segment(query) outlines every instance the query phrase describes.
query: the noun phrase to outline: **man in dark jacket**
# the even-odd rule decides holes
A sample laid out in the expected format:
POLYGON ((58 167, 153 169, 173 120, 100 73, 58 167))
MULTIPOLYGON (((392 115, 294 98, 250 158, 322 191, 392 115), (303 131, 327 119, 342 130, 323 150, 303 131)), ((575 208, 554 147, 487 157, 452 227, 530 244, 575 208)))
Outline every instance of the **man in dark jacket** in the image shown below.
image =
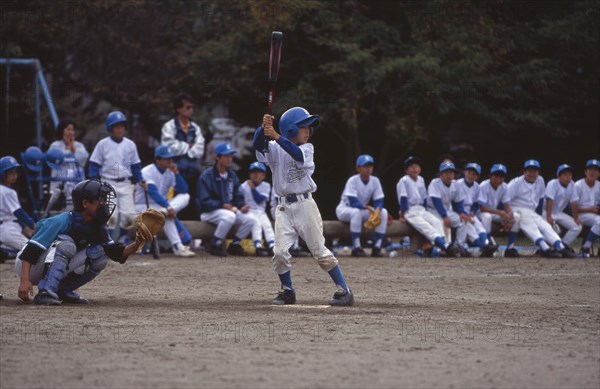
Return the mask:
POLYGON ((246 255, 239 241, 249 236, 255 220, 248 215, 249 205, 245 204, 243 193, 240 190, 240 181, 235 172, 230 169, 235 151, 227 141, 215 146, 216 162, 212 168, 205 170, 198 181, 197 196, 200 209, 200 220, 212 223, 217 225, 213 240, 209 249, 210 254, 221 256, 227 256, 227 254, 242 256, 246 255), (228 233, 234 225, 238 227, 233 240, 226 252, 223 247, 228 233))

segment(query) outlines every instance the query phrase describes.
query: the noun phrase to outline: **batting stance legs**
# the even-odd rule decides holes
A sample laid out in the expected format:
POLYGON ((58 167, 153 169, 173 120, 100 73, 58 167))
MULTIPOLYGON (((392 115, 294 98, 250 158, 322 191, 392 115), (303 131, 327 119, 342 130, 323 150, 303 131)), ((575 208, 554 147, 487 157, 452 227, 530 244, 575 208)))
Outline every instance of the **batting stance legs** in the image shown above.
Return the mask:
MULTIPOLYGON (((75 290, 93 280, 107 265, 108 259, 102 245, 91 245, 81 250, 77 250, 75 243, 72 238, 67 235, 59 235, 58 239, 53 242, 49 249, 42 253, 36 264, 30 268, 30 280, 32 284, 37 285, 39 290, 48 292, 54 299, 72 303, 88 303, 86 299, 80 297, 75 290)), ((15 264, 17 275, 21 276, 22 264, 19 252, 15 264)))

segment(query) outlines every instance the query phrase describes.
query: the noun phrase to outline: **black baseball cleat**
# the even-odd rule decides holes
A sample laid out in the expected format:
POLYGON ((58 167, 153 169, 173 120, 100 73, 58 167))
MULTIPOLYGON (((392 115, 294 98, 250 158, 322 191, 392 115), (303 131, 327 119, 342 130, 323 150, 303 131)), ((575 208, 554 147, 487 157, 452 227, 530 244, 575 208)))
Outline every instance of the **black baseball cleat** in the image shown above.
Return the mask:
POLYGON ((349 290, 347 291, 336 291, 333 296, 333 298, 328 302, 332 306, 352 306, 354 303, 354 297, 351 291, 349 290))
POLYGON ((576 258, 577 256, 575 252, 571 249, 567 247, 566 247, 559 251, 560 255, 561 253, 562 258, 576 258))
POLYGON ((445 257, 453 257, 458 258, 462 256, 461 253, 461 249, 458 245, 454 244, 452 244, 445 250, 446 254, 445 257))
POLYGON ((555 250, 549 249, 548 250, 544 250, 540 251, 540 255, 544 258, 562 258, 562 256, 561 252, 555 250))
POLYGON ((381 248, 375 247, 373 247, 371 251, 371 257, 383 257, 383 255, 381 251, 381 248))
POLYGON ((73 291, 68 292, 66 291, 59 291, 58 295, 62 302, 62 303, 67 304, 89 304, 89 300, 86 299, 81 297, 77 292, 73 291))
POLYGON ((368 256, 364 250, 360 247, 359 247, 352 249, 351 256, 354 257, 366 257, 368 256))
POLYGON ((521 256, 517 249, 513 248, 509 248, 505 250, 504 255, 505 258, 518 258, 521 256))
POLYGON ((296 302, 296 296, 295 291, 287 289, 283 289, 278 292, 278 293, 276 297, 272 300, 272 305, 280 305, 295 304, 296 302))
POLYGON ((591 252, 590 248, 588 248, 582 247, 578 255, 578 257, 583 258, 590 258, 591 256, 591 252))
POLYGON ((49 305, 56 306, 61 305, 61 301, 55 298, 51 295, 45 290, 40 290, 36 295, 33 300, 33 303, 37 305, 46 305, 51 306, 49 305))
POLYGON ((268 250, 263 247, 257 247, 256 250, 255 255, 258 257, 266 257, 270 254, 268 254, 268 250))
POLYGON ((487 244, 481 249, 481 253, 480 257, 493 257, 494 253, 497 251, 498 247, 492 244, 487 244))
POLYGON ((270 247, 266 250, 268 250, 268 255, 271 257, 275 256, 274 255, 274 248, 272 247, 270 247))
POLYGON ((245 256, 246 253, 245 252, 240 243, 234 243, 230 244, 227 250, 227 253, 231 255, 238 256, 245 256))
POLYGON ((227 255, 227 253, 222 246, 211 246, 213 245, 209 246, 208 251, 211 255, 222 257, 226 257, 227 255))

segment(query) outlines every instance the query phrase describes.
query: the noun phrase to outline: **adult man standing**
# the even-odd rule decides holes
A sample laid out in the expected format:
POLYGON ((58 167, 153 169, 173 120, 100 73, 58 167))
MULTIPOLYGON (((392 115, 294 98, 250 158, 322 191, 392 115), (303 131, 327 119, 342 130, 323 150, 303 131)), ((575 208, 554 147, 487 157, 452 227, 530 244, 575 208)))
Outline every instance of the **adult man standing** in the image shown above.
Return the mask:
MULTIPOLYGON (((173 159, 180 173, 187 183, 190 190, 190 198, 196 199, 196 184, 201 171, 201 158, 203 157, 205 149, 205 140, 200 127, 191 120, 194 107, 192 98, 188 94, 180 93, 174 97, 172 102, 175 113, 174 117, 164 124, 161 131, 161 144, 169 147, 169 152, 175 156, 173 159)), ((196 219, 198 215, 197 207, 194 201, 191 201, 189 205, 178 214, 181 219, 196 219)))

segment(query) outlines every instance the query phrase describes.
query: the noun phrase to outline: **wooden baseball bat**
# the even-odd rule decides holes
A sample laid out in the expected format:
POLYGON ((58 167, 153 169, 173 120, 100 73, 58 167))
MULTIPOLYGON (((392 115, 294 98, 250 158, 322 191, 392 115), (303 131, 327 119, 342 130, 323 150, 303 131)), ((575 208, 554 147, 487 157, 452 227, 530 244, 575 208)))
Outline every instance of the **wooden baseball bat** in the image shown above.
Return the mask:
MULTIPOLYGON (((269 90, 267 102, 267 113, 271 116, 273 113, 272 107, 274 102, 276 82, 278 77, 281 55, 282 40, 283 36, 282 32, 276 31, 272 31, 269 63, 269 67, 268 78, 269 90)), ((263 152, 268 152, 268 145, 269 139, 266 139, 263 152)))
MULTIPOLYGON (((156 235, 153 235, 151 245, 151 252, 154 259, 160 259, 160 249, 158 243, 158 241, 156 235)), ((147 209, 151 207, 149 207, 149 202, 148 193, 146 189, 144 189, 145 199, 147 209)))

